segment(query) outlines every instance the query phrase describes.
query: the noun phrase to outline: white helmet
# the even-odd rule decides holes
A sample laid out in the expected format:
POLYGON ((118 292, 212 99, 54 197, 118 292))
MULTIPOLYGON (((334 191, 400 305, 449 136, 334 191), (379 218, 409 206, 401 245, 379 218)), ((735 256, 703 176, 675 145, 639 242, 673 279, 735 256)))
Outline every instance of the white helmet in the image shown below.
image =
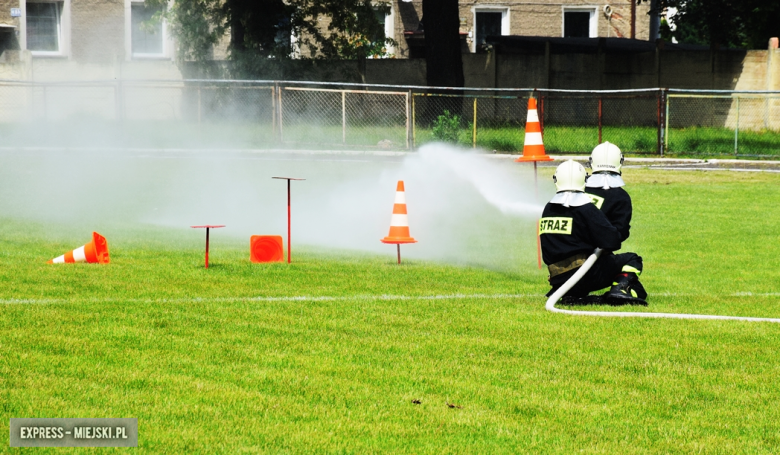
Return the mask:
POLYGON ((572 160, 567 160, 560 164, 557 168, 553 178, 558 192, 565 191, 584 191, 585 187, 585 182, 587 177, 587 173, 584 167, 580 164, 572 160))
POLYGON ((615 145, 609 142, 603 142, 595 147, 592 152, 589 160, 590 166, 594 173, 603 172, 613 172, 621 175, 621 168, 624 161, 624 158, 619 148, 615 145))

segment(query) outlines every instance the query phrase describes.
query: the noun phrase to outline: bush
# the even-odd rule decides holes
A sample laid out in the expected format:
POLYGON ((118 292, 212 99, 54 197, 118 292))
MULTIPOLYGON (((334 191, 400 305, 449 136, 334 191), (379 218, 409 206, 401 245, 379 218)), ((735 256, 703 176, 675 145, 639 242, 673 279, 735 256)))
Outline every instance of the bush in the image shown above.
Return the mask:
POLYGON ((444 110, 443 115, 439 115, 434 123, 432 131, 433 135, 436 140, 444 142, 457 143, 459 134, 460 124, 460 116, 451 114, 448 110, 444 110))

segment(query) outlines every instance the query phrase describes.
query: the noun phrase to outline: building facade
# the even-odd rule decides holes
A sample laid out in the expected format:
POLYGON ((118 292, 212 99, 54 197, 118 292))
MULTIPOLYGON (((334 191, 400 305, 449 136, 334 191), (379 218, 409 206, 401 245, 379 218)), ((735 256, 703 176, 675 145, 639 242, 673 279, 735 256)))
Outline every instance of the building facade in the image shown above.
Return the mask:
MULTIPOLYGON (((460 33, 464 40, 464 48, 473 53, 485 50, 485 38, 492 35, 512 35, 558 37, 593 37, 649 39, 650 26, 649 1, 638 5, 630 0, 620 0, 601 3, 595 3, 584 0, 535 1, 519 0, 496 1, 492 0, 459 0, 460 33)), ((393 0, 390 14, 386 18, 386 33, 398 43, 392 54, 399 58, 412 58, 424 56, 424 27, 422 13, 422 0, 393 0)))
MULTIPOLYGON (((29 50, 33 58, 56 58, 87 62, 147 60, 171 60, 174 55, 174 43, 163 22, 152 28, 143 23, 158 11, 145 7, 143 0, 0 0, 0 49, 29 50)), ((631 0, 617 0, 606 3, 593 3, 586 0, 560 0, 556 2, 541 0, 459 0, 460 33, 464 40, 464 50, 472 53, 484 50, 486 37, 493 35, 511 35, 565 37, 633 37, 644 40, 648 39, 650 18, 648 1, 636 6, 631 0)), ((396 58, 421 57, 420 53, 424 46, 424 31, 421 0, 392 0, 389 14, 379 18, 385 23, 385 34, 398 43, 391 51, 396 58)), ((215 57, 223 53, 218 48, 215 57)))

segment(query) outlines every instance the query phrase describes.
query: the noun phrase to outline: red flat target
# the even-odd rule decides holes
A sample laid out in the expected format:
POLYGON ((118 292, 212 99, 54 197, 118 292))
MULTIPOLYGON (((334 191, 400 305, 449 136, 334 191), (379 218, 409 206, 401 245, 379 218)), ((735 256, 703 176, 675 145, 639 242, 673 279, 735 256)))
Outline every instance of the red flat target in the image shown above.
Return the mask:
POLYGON ((265 236, 253 235, 250 239, 250 260, 254 263, 277 262, 283 261, 284 257, 283 240, 281 236, 265 236))

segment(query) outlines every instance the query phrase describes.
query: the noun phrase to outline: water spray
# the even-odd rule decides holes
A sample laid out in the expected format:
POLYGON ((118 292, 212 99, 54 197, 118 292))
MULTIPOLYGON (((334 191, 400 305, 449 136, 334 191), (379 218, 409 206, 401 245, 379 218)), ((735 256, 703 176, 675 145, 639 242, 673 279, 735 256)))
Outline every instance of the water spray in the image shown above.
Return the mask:
POLYGON ((765 318, 707 315, 667 313, 633 312, 613 312, 591 311, 566 310, 554 307, 558 300, 575 285, 579 282, 582 277, 587 273, 602 253, 602 249, 596 248, 581 267, 560 287, 553 293, 547 301, 545 307, 550 312, 584 316, 611 317, 663 318, 674 319, 692 319, 715 320, 734 320, 754 322, 767 322, 780 323, 780 319, 774 318, 765 318))

